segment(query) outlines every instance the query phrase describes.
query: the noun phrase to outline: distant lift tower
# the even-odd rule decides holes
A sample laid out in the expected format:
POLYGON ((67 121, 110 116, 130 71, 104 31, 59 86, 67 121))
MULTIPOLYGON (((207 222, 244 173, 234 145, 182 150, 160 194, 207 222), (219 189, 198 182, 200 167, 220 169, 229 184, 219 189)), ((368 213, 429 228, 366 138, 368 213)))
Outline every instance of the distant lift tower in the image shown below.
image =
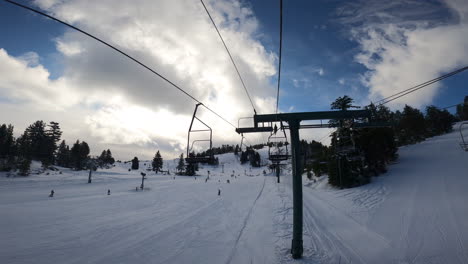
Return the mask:
POLYGON ((267 132, 271 132, 274 130, 272 124, 284 122, 288 123, 288 126, 283 128, 289 129, 290 133, 292 160, 293 194, 293 236, 291 250, 292 257, 296 259, 302 257, 303 249, 303 209, 302 180, 301 175, 302 173, 300 153, 300 146, 299 129, 304 128, 332 127, 329 125, 301 125, 301 121, 314 120, 354 120, 354 127, 366 127, 381 126, 374 124, 370 124, 362 121, 363 119, 370 118, 370 112, 366 110, 350 110, 348 111, 332 111, 310 112, 289 113, 254 115, 253 119, 254 127, 237 128, 236 132, 240 134, 248 133, 267 132))

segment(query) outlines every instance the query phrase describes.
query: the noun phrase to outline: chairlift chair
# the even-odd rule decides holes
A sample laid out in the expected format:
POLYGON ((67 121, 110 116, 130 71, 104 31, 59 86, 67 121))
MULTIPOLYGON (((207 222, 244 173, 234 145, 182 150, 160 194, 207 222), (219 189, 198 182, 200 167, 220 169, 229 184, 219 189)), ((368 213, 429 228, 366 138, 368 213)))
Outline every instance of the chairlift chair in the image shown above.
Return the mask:
POLYGON ((193 115, 188 132, 187 147, 187 152, 185 160, 188 164, 203 163, 211 163, 214 159, 212 148, 212 129, 205 123, 196 116, 197 111, 199 106, 204 104, 198 103, 195 108, 193 115), (198 156, 192 155, 192 151, 195 144, 200 142, 209 142, 209 149, 205 153, 207 154, 204 156, 198 156), (200 132, 209 132, 210 136, 206 139, 194 140, 190 145, 190 137, 191 133, 197 133, 200 132), (201 129, 193 130, 192 128, 195 118, 208 129, 201 129))
POLYGON ((268 141, 268 145, 269 149, 268 154, 269 154, 268 159, 274 163, 279 163, 282 161, 288 160, 289 158, 288 148, 288 144, 285 130, 282 124, 281 122, 281 126, 280 130, 282 130, 283 134, 284 135, 281 135, 277 136, 277 132, 278 130, 276 126, 276 124, 273 133, 269 136, 268 141))
POLYGON ((464 121, 466 122, 462 122, 459 127, 460 134, 462 142, 461 140, 460 144, 461 148, 465 151, 468 151, 468 143, 465 139, 464 135, 463 134, 463 127, 464 125, 468 125, 468 121, 464 121))
POLYGON ((238 127, 236 128, 236 132, 241 135, 241 139, 240 150, 244 152, 243 148, 245 145, 245 150, 247 150, 247 146, 244 142, 245 140, 244 133, 249 133, 268 132, 272 132, 273 128, 270 122, 268 125, 264 126, 256 126, 256 125, 252 127, 242 127, 240 126, 241 120, 252 119, 254 118, 252 117, 242 117, 238 119, 238 127))

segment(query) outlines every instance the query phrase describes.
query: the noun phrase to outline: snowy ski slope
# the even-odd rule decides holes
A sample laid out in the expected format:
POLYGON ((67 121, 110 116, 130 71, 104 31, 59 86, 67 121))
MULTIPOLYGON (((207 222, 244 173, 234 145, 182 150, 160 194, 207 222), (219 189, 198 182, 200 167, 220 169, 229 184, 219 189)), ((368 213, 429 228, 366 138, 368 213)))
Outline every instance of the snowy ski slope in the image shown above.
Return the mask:
MULTIPOLYGON (((78 172, 62 169, 63 175, 56 172, 26 177, 7 178, 5 173, 0 174, 0 263, 273 263, 468 263, 468 154, 460 149, 457 131, 449 134, 429 139, 419 144, 400 148, 398 163, 390 166, 389 172, 377 178, 369 185, 345 190, 337 190, 328 186, 325 176, 314 183, 304 179, 304 259, 292 260, 289 254, 292 226, 292 205, 290 167, 285 171, 280 184, 276 184, 276 178, 269 174, 263 175, 264 168, 253 169, 240 165, 233 154, 220 155, 220 167, 202 166, 197 177, 157 175, 149 172, 145 184, 146 190, 136 192, 135 187, 141 183, 141 170, 128 172, 129 164, 119 164, 111 169, 97 171, 93 176, 93 184, 87 184, 87 171, 78 172), (55 189, 55 198, 47 197, 51 189, 55 189), (211 179, 204 182, 209 169, 211 179), (106 195, 109 188, 112 195, 106 195), (221 196, 216 195, 221 188, 221 196)), ((176 161, 165 161, 165 167, 176 167, 176 161)))

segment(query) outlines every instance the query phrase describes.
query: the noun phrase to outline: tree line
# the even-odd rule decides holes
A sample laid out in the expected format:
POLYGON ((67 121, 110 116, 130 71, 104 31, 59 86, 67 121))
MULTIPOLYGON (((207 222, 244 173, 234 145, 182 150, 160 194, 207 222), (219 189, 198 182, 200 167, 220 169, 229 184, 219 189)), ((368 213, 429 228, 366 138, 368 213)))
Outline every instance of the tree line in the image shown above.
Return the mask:
MULTIPOLYGON (((325 146, 318 142, 313 141, 309 143, 305 141, 301 141, 301 149, 304 159, 304 166, 310 177, 312 172, 317 176, 329 174, 329 184, 342 188, 347 188, 369 183, 372 176, 377 176, 387 171, 387 165, 398 158, 398 147, 419 142, 431 137, 450 132, 455 121, 463 120, 463 111, 457 111, 457 115, 453 115, 444 109, 440 109, 434 106, 427 106, 424 113, 406 104, 402 111, 391 111, 387 106, 371 104, 363 108, 371 112, 370 123, 390 124, 389 126, 381 127, 354 128, 351 120, 331 120, 330 124, 338 127, 331 135, 331 143, 329 147, 325 146)), ((346 95, 336 99, 331 105, 331 109, 338 110, 347 110, 358 107, 352 105, 354 100, 346 95)), ((465 106, 458 108, 468 110, 465 106)))
MULTIPOLYGON (((59 145, 62 133, 58 122, 49 122, 47 125, 43 120, 38 120, 26 128, 23 134, 16 138, 14 136, 14 128, 10 123, 9 125, 3 124, 0 127, 0 170, 5 171, 18 170, 18 173, 25 176, 29 174, 31 162, 33 160, 40 161, 44 169, 48 168, 53 165, 80 170, 88 168, 91 160, 89 155, 90 151, 89 145, 84 141, 77 140, 70 148, 63 139, 59 145)), ((112 164, 115 162, 109 149, 101 154, 96 160, 99 165, 112 164)))

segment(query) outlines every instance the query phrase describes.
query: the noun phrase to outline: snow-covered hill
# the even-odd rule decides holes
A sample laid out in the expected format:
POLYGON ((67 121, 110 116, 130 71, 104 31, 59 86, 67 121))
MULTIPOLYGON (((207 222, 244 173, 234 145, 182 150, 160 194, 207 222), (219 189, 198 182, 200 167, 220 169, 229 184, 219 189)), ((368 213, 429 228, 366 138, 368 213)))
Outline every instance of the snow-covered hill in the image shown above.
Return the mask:
MULTIPOLYGON (((400 148, 398 164, 391 165, 388 173, 377 178, 370 185, 344 190, 337 190, 327 186, 325 177, 314 183, 304 179, 304 259, 292 260, 289 254, 292 226, 292 212, 290 167, 285 170, 280 185, 266 168, 251 168, 247 165, 240 165, 232 153, 219 156, 219 167, 201 166, 198 177, 159 175, 145 171, 144 161, 138 171, 127 171, 131 164, 118 164, 112 169, 95 171, 92 184, 87 184, 88 171, 79 172, 62 169, 62 173, 52 172, 26 177, 7 178, 5 173, 0 174, 0 263, 273 263, 468 263, 468 207, 465 202, 468 197, 468 154, 460 149, 457 131, 414 145, 400 148), (148 173, 144 191, 134 191, 141 182, 140 172, 148 173), (52 188, 56 192, 53 198, 47 197, 52 188), (211 179, 205 182, 209 170, 211 179), (106 195, 109 188, 112 195, 106 195)), ((165 161, 165 169, 174 170, 177 161, 165 161)), ((262 159, 267 155, 263 149, 262 159)))

